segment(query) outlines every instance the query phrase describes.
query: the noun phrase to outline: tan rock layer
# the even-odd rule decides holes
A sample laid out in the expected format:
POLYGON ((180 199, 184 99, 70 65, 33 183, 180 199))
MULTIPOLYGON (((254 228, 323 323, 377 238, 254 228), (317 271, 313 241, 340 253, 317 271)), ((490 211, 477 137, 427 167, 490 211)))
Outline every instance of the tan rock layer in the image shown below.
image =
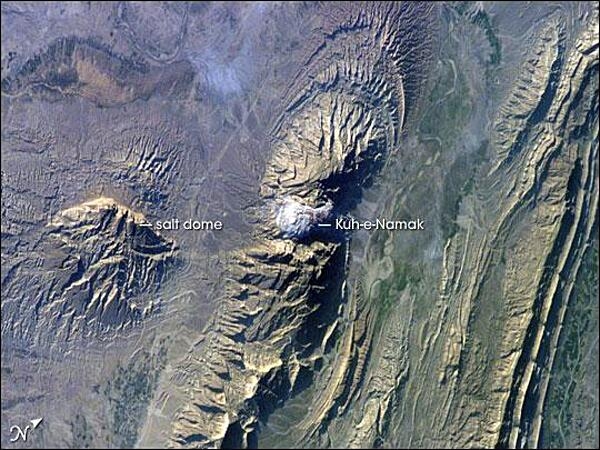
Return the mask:
MULTIPOLYGON (((301 242, 280 238, 272 216, 262 221, 257 231, 254 245, 234 255, 221 312, 212 326, 200 360, 202 375, 190 393, 190 402, 183 407, 174 424, 171 446, 214 447, 222 445, 246 446, 255 433, 259 414, 264 414, 294 392, 294 384, 303 367, 311 369, 335 321, 342 293, 345 247, 340 238, 310 239, 301 242)), ((373 176, 378 162, 395 147, 404 120, 405 100, 403 72, 409 72, 409 44, 417 42, 413 51, 427 47, 427 38, 403 32, 402 21, 407 28, 428 14, 431 7, 379 4, 344 11, 345 23, 332 21, 335 25, 309 60, 307 73, 302 73, 295 82, 291 103, 274 128, 272 158, 263 178, 261 192, 266 204, 290 195, 302 198, 305 204, 315 207, 333 199, 337 213, 344 213, 360 194, 361 186, 373 176)), ((323 410, 310 419, 314 425, 326 420, 329 407, 326 403, 323 410)), ((342 346, 346 351, 356 345, 352 333, 342 346)), ((343 396, 343 388, 331 392, 331 403, 343 396)), ((339 387, 346 374, 342 367, 337 371, 339 387)), ((429 54, 423 52, 423 63, 429 54)))

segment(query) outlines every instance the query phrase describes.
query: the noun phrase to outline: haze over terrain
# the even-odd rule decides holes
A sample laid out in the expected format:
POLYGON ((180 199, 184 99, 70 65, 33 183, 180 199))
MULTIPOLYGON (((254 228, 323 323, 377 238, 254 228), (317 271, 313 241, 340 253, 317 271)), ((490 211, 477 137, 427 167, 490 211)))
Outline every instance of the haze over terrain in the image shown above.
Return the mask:
POLYGON ((5 2, 1 6, 2 195, 1 202, 1 448, 598 448, 598 239, 599 9, 593 2, 5 2))

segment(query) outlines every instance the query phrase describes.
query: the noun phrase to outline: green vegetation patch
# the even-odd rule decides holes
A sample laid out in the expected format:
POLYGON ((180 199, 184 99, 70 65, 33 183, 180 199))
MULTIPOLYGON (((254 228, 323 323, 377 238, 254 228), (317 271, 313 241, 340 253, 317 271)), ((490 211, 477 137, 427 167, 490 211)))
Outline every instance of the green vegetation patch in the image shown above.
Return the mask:
POLYGON ((468 17, 469 21, 483 31, 491 48, 491 53, 489 56, 489 64, 493 66, 499 65, 501 61, 502 50, 501 43, 498 37, 495 29, 487 12, 479 7, 476 11, 473 7, 476 2, 454 2, 452 8, 460 17, 468 17))
POLYGON ((125 366, 119 366, 115 371, 111 379, 107 383, 103 392, 109 401, 111 429, 111 447, 131 448, 135 445, 138 434, 138 430, 146 415, 147 407, 155 391, 160 373, 164 367, 166 359, 166 348, 162 346, 157 353, 143 352, 125 366))
POLYGON ((454 236, 458 230, 457 218, 460 210, 460 206, 463 199, 473 193, 476 183, 478 169, 486 159, 488 145, 488 141, 483 141, 476 152, 459 156, 456 161, 452 164, 444 180, 444 186, 442 191, 441 226, 444 241, 454 236))
POLYGON ((404 290, 410 285, 418 284, 422 279, 422 271, 419 266, 409 264, 396 260, 394 263, 393 273, 385 280, 380 280, 378 298, 374 300, 378 303, 379 307, 378 322, 384 320, 396 303, 404 290))
POLYGON ((438 76, 435 80, 428 98, 430 106, 426 111, 419 126, 419 132, 426 137, 430 136, 439 138, 444 146, 453 145, 461 135, 462 130, 469 119, 472 107, 470 98, 470 94, 465 77, 456 66, 449 61, 444 61, 440 67, 438 76))
POLYGON ((598 241, 596 238, 595 245, 586 251, 566 313, 553 367, 546 400, 540 443, 540 448, 593 448, 598 446, 598 412, 597 408, 598 370, 598 274, 599 270, 598 257, 598 241))

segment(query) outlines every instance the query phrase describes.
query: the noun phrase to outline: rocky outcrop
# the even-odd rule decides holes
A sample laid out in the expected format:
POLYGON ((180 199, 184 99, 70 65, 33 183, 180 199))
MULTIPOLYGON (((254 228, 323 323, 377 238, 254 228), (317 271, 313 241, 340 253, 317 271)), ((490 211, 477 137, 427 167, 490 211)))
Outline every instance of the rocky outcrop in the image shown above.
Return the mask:
POLYGON ((63 210, 50 220, 37 250, 43 257, 39 268, 27 267, 27 262, 14 265, 3 281, 3 287, 15 300, 34 292, 34 301, 8 302, 4 305, 3 333, 26 333, 22 337, 44 346, 43 330, 50 329, 55 330, 54 345, 61 345, 71 340, 100 336, 134 325, 159 307, 154 295, 159 284, 165 280, 167 271, 176 261, 174 243, 160 236, 145 224, 144 216, 109 198, 102 197, 63 210), (17 282, 24 270, 28 271, 31 290, 24 293, 17 282))
MULTIPOLYGON (((177 447, 249 446, 256 437, 258 421, 295 392, 297 381, 312 371, 335 321, 343 294, 346 246, 340 237, 309 235, 300 241, 297 236, 281 234, 274 214, 269 214, 258 224, 254 245, 234 255, 221 312, 212 326, 199 363, 202 374, 191 390, 189 403, 183 407, 174 424, 171 443, 177 447)), ((322 45, 311 55, 304 72, 293 83, 290 104, 277 122, 273 137, 272 157, 262 180, 261 191, 265 204, 274 204, 290 197, 300 198, 305 207, 315 211, 332 201, 334 214, 345 213, 360 200, 360 193, 386 157, 396 147, 405 119, 407 98, 406 79, 412 87, 425 72, 428 53, 428 38, 420 33, 420 28, 430 19, 430 6, 379 4, 358 8, 342 6, 343 11, 333 11, 331 29, 325 34, 322 45), (415 52, 420 52, 421 64, 411 65, 415 52), (345 19, 338 23, 336 12, 345 19)))
POLYGON ((142 98, 148 98, 153 95, 177 96, 189 91, 194 75, 192 68, 189 64, 181 62, 160 68, 150 66, 142 60, 137 60, 113 53, 109 48, 91 39, 81 39, 76 37, 60 38, 50 46, 47 51, 32 58, 13 76, 2 79, 2 95, 13 97, 27 95, 32 96, 37 95, 48 100, 56 100, 66 96, 79 96, 89 100, 102 107, 107 107, 123 105, 142 98))

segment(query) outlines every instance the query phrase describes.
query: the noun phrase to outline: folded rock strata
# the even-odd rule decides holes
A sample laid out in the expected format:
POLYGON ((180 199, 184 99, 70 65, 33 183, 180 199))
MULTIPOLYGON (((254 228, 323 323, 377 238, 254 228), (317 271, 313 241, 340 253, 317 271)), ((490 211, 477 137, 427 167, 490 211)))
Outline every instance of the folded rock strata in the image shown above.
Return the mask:
POLYGON ((546 391, 561 326, 582 255, 598 221, 598 22, 597 9, 585 22, 577 41, 566 42, 563 16, 552 16, 534 31, 533 44, 491 126, 489 147, 494 156, 476 182, 476 193, 463 199, 458 217, 458 231, 445 242, 440 270, 422 274, 422 281, 409 281, 407 286, 392 286, 393 304, 381 321, 381 282, 396 283, 393 267, 402 263, 389 258, 397 244, 393 235, 384 235, 386 242, 372 245, 378 252, 372 260, 363 261, 364 271, 353 281, 344 320, 333 324, 337 347, 327 370, 316 378, 318 395, 313 398, 308 412, 299 423, 292 422, 281 436, 289 444, 305 447, 364 448, 379 446, 395 448, 453 448, 534 447, 538 446, 546 391))
MULTIPOLYGON (((576 42, 566 43, 563 18, 552 16, 536 30, 532 47, 493 123, 489 144, 495 157, 489 164, 489 171, 477 180, 477 193, 462 200, 458 232, 444 243, 443 265, 432 305, 426 308, 422 292, 429 294, 428 286, 416 284, 397 293, 396 304, 379 331, 372 298, 361 294, 375 291, 375 281, 349 300, 361 314, 347 333, 348 344, 337 356, 330 376, 322 380, 321 391, 339 393, 317 399, 311 408, 321 411, 336 411, 324 428, 321 421, 304 420, 298 427, 298 445, 332 445, 339 448, 383 445, 403 447, 448 448, 537 447, 545 396, 560 329, 582 255, 598 221, 598 14, 597 9, 586 21, 576 42), (422 319, 413 321, 417 310, 422 319)), ((394 245, 392 237, 384 247, 387 253, 394 245)))
MULTIPOLYGON (((242 250, 234 256, 221 312, 209 332, 202 354, 195 363, 201 374, 191 389, 189 403, 182 408, 174 424, 170 443, 175 446, 204 447, 250 446, 256 437, 258 421, 293 393, 299 379, 308 375, 321 353, 321 345, 331 333, 343 294, 343 282, 346 247, 341 240, 293 239, 282 236, 272 213, 260 221, 253 246, 242 250)), ((305 206, 317 209, 330 200, 338 213, 345 213, 359 200, 361 189, 376 172, 386 155, 395 150, 405 118, 407 99, 415 100, 429 55, 428 38, 419 32, 430 18, 432 6, 380 4, 354 8, 343 5, 346 10, 332 12, 330 29, 291 88, 290 103, 274 127, 272 158, 262 179, 261 194, 266 204, 289 197, 299 198, 305 206), (411 87, 410 96, 406 91, 407 84, 411 87)))
MULTIPOLYGON (((168 268, 175 263, 175 245, 154 232, 151 228, 141 226, 145 221, 144 216, 107 197, 102 197, 63 210, 50 220, 32 261, 40 261, 39 267, 30 267, 27 261, 15 264, 3 280, 4 289, 17 301, 35 291, 35 298, 3 304, 4 326, 26 335, 20 339, 30 339, 40 345, 45 345, 40 333, 46 329, 55 329, 54 344, 61 345, 73 339, 102 335, 107 332, 119 330, 136 323, 158 307, 155 295, 156 287, 164 280, 168 268), (24 292, 17 284, 21 271, 28 271, 29 283, 37 288, 24 292), (45 282, 49 270, 53 271, 50 284, 45 282)), ((10 335, 11 329, 2 330, 10 335)))

